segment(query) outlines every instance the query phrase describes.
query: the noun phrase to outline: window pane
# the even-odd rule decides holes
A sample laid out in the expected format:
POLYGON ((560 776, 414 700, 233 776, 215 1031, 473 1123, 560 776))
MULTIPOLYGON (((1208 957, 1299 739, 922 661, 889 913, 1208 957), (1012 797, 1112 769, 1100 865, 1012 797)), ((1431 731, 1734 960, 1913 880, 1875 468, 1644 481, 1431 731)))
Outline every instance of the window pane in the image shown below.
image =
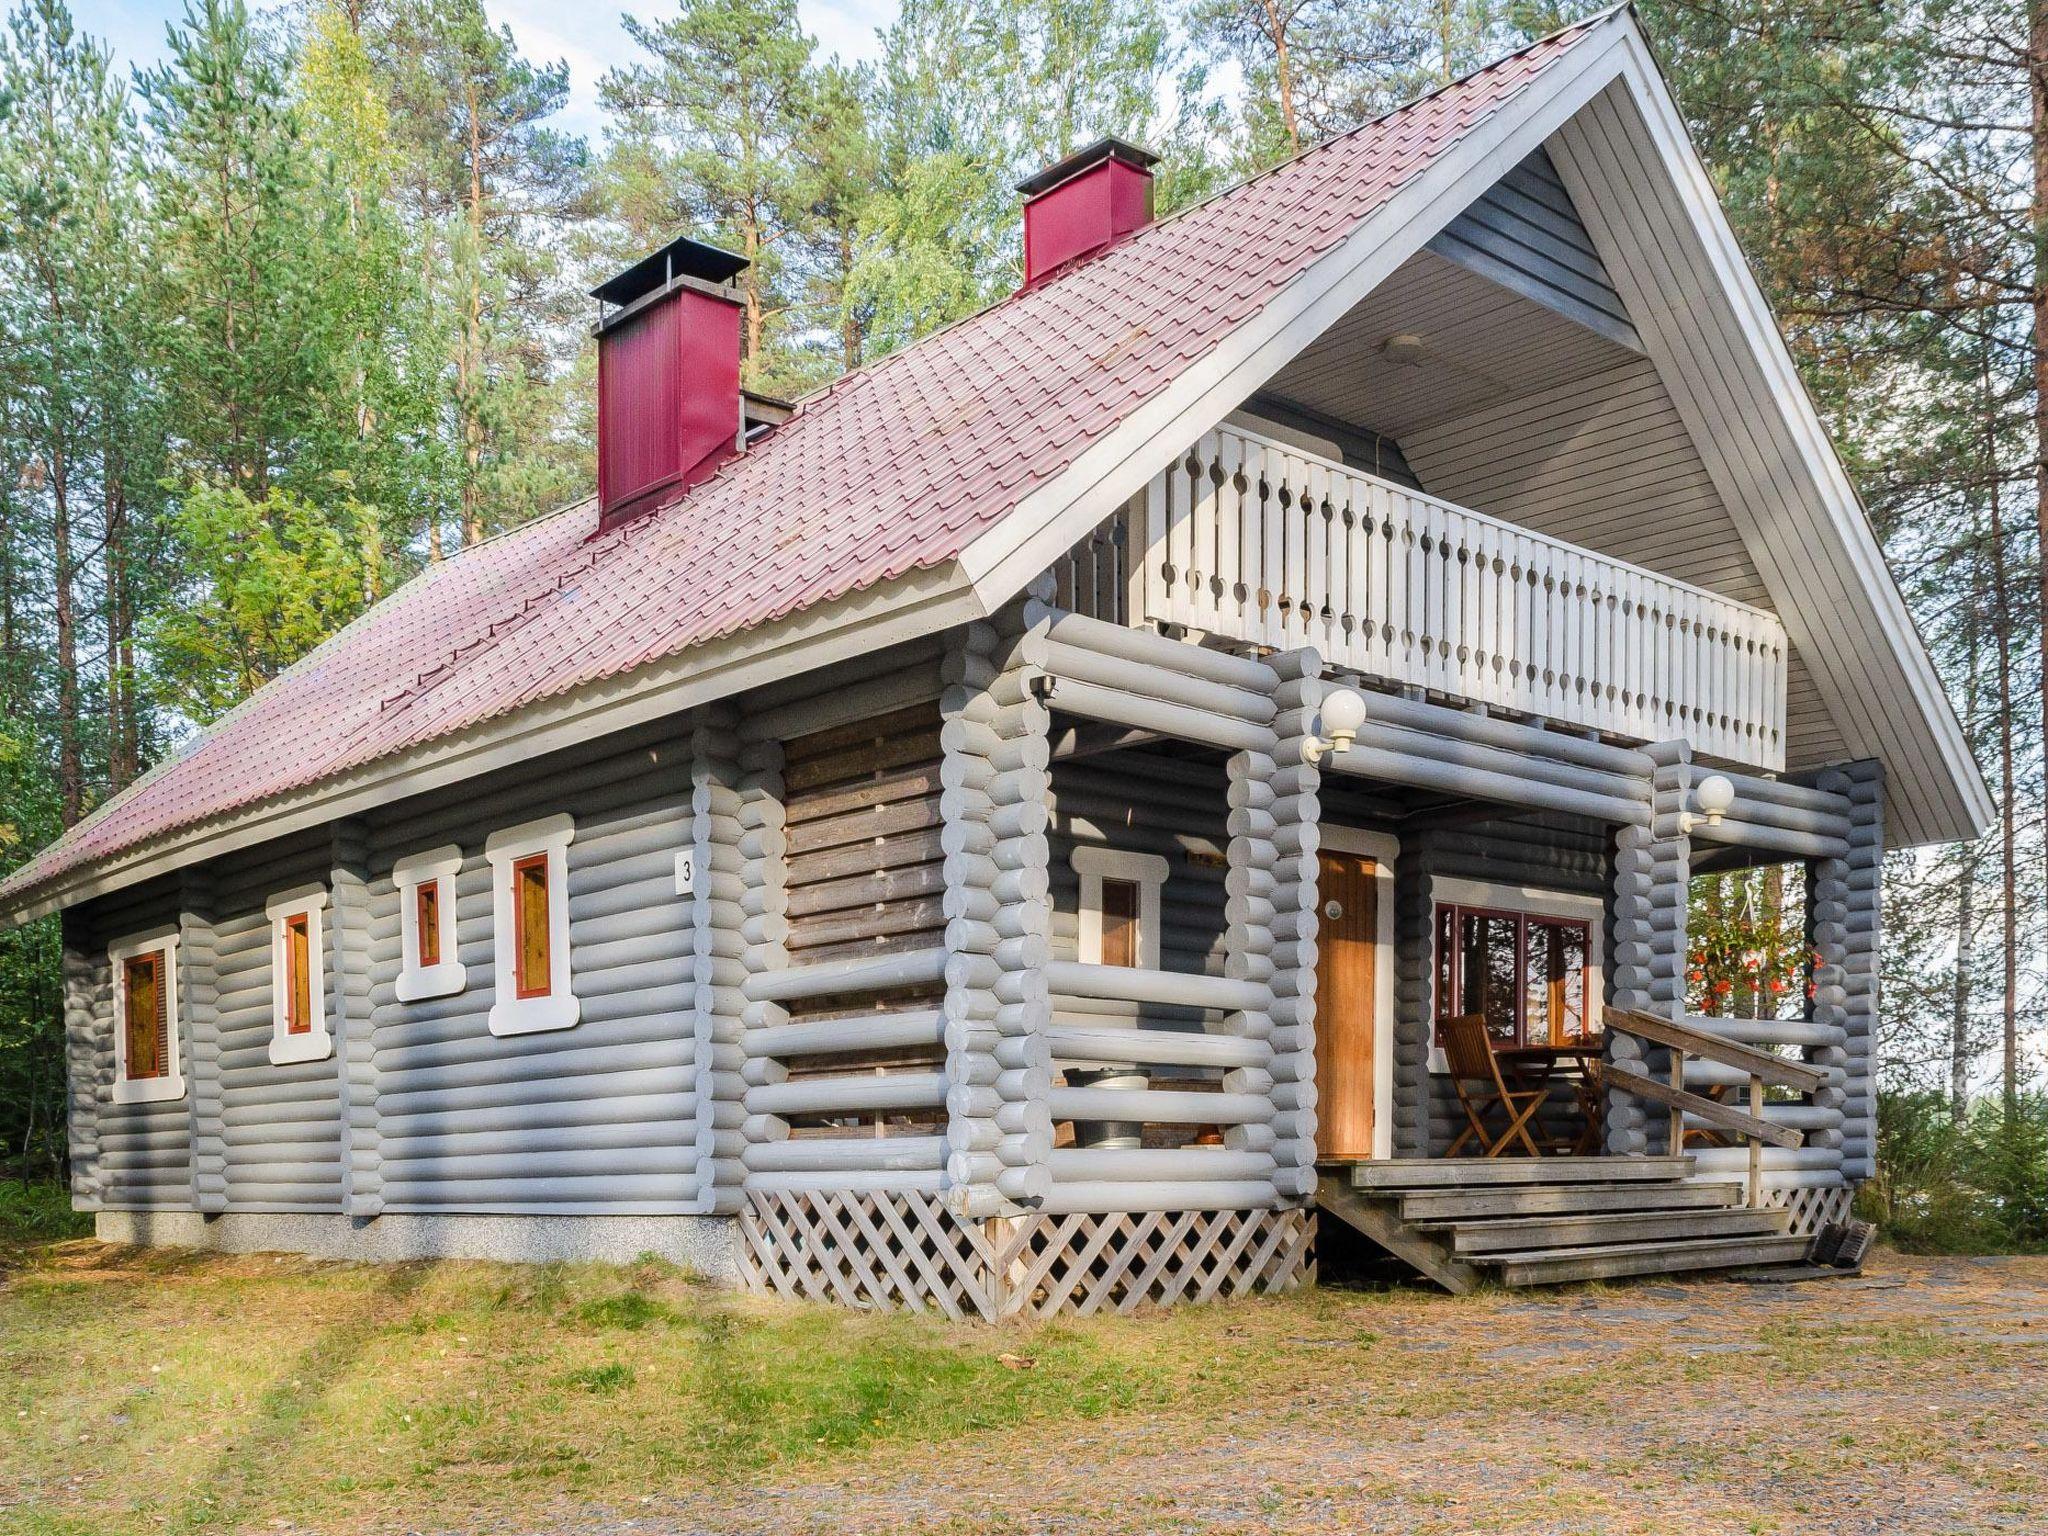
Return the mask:
POLYGON ((1139 935, 1139 885, 1132 881, 1105 878, 1101 883, 1101 964, 1134 967, 1140 964, 1139 935))
POLYGON ((289 916, 285 921, 286 1011, 287 1033, 302 1034, 311 1031, 311 1016, 309 918, 303 914, 289 916))
POLYGON ((440 925, 439 910, 440 900, 439 881, 424 881, 417 887, 415 902, 416 956, 417 965, 423 969, 440 963, 440 925))
POLYGON ((513 867, 515 921, 518 943, 516 953, 516 991, 519 998, 546 996, 551 988, 551 936, 549 927, 548 858, 543 854, 521 859, 513 867))
POLYGON ((1461 910, 1459 952, 1459 1013, 1485 1015, 1488 1031, 1498 1044, 1516 1042, 1517 920, 1511 916, 1461 910))
POLYGON ((126 1033, 126 1076, 131 1080, 161 1077, 167 1073, 167 1062, 164 1041, 166 1014, 161 953, 154 953, 129 958, 124 965, 124 1025, 126 1033))
POLYGON ((1528 920, 1526 1003, 1529 1039, 1561 1045, 1579 1043, 1589 1038, 1585 981, 1589 936, 1587 924, 1533 917, 1528 920))

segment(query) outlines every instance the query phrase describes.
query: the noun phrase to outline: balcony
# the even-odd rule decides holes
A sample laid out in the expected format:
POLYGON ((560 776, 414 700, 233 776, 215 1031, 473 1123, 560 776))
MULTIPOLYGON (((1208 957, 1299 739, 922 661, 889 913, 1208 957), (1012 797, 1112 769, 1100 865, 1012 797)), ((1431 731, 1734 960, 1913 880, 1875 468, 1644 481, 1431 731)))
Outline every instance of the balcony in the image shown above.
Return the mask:
POLYGON ((1313 646, 1337 669, 1639 742, 1685 738, 1701 754, 1772 772, 1784 768, 1788 644, 1783 627, 1770 613, 1412 490, 1233 425, 1205 435, 1182 461, 1152 481, 1134 525, 1131 618, 1276 649, 1313 646))

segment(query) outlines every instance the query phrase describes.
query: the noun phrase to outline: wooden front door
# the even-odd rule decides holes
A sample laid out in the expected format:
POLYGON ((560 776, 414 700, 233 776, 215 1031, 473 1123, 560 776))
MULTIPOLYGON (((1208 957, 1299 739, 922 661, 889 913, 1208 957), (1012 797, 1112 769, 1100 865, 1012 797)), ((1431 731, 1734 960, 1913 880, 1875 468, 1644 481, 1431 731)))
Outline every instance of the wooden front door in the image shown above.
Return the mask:
POLYGON ((1368 856, 1325 850, 1320 853, 1318 959, 1315 1018, 1318 1101, 1317 1153, 1325 1158, 1363 1158, 1373 1156, 1375 1124, 1375 982, 1378 884, 1376 862, 1368 856))

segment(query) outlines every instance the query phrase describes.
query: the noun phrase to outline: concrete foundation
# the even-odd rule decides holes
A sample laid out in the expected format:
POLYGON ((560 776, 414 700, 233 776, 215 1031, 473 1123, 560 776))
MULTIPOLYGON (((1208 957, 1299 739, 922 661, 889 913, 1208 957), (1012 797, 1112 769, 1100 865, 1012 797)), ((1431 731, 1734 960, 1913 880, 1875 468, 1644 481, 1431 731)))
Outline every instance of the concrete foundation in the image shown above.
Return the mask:
POLYGON ((523 1263, 582 1261, 624 1264, 652 1254, 719 1282, 738 1284, 736 1220, 719 1216, 598 1216, 503 1214, 387 1214, 365 1219, 314 1213, 230 1213, 213 1216, 190 1210, 101 1210, 95 1217, 95 1235, 104 1242, 189 1248, 228 1253, 289 1252, 330 1259, 387 1262, 427 1259, 470 1259, 523 1263))

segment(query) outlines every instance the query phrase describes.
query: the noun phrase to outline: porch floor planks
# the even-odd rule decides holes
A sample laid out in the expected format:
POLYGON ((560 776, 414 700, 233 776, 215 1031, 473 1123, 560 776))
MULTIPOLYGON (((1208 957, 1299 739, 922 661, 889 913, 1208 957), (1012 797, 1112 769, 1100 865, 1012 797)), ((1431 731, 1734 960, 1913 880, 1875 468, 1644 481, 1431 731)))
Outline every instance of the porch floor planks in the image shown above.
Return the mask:
MULTIPOLYGON (((1615 1213, 1446 1224, 1453 1254, 1465 1258, 1522 1251, 1615 1245, 1640 1242, 1783 1234, 1790 1216, 1784 1210, 1720 1209, 1615 1213)), ((1434 1223, 1422 1226, 1425 1231, 1437 1230, 1434 1223)))
POLYGON ((1648 1243, 1521 1253, 1501 1256, 1495 1273, 1503 1284, 1514 1287, 1620 1278, 1650 1274, 1670 1274, 1759 1265, 1800 1263, 1812 1248, 1809 1238, 1781 1235, 1740 1240, 1714 1239, 1675 1243, 1648 1243))
POLYGON ((1398 1191, 1486 1186, 1672 1180, 1690 1174, 1694 1160, 1689 1157, 1604 1157, 1382 1159, 1349 1164, 1351 1186, 1362 1191, 1393 1193, 1398 1191))
POLYGON ((1726 1183, 1692 1183, 1671 1185, 1655 1182, 1510 1187, 1497 1189, 1408 1192, 1400 1195, 1400 1214, 1404 1220, 1419 1222, 1462 1219, 1506 1218, 1622 1211, 1726 1208, 1741 1200, 1740 1186, 1726 1183))

